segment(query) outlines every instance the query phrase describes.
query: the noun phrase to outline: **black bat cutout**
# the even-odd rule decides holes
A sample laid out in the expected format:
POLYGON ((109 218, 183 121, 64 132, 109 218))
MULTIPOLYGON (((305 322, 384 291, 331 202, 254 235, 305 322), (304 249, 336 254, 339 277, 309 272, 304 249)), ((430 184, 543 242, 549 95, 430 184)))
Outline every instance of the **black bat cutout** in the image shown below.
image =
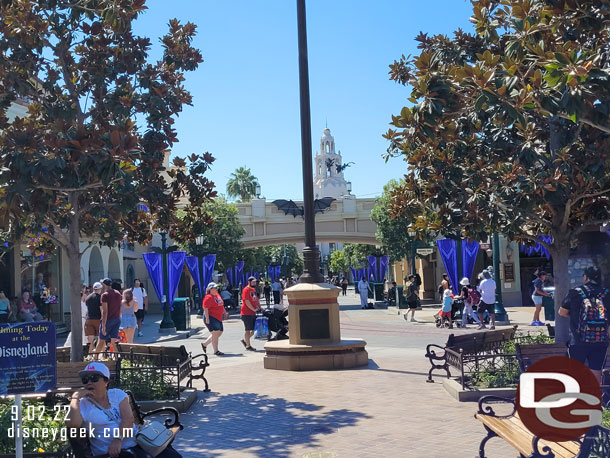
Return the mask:
POLYGON ((329 172, 331 172, 332 167, 335 163, 335 160, 333 159, 326 159, 326 166, 329 172))
POLYGON ((349 162, 345 164, 338 164, 336 167, 336 169, 337 173, 341 173, 344 170, 349 167, 353 164, 355 164, 355 162, 349 162))
MULTIPOLYGON (((279 199, 271 202, 276 205, 278 209, 282 211, 287 215, 291 215, 296 218, 296 216, 304 217, 304 210, 302 206, 298 206, 294 201, 290 200, 279 199)), ((326 197, 321 199, 314 199, 314 214, 321 213, 328 209, 331 205, 336 199, 330 197, 326 197)))

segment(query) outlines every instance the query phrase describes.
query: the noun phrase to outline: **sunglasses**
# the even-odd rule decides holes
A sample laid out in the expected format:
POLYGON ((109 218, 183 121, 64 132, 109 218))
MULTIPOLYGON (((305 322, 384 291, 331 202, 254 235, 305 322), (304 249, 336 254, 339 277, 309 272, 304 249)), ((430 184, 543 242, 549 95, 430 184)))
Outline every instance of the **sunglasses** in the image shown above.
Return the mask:
POLYGON ((86 376, 88 375, 81 377, 82 384, 85 385, 90 381, 93 383, 94 383, 98 382, 101 377, 101 376, 97 374, 92 374, 94 375, 86 376))

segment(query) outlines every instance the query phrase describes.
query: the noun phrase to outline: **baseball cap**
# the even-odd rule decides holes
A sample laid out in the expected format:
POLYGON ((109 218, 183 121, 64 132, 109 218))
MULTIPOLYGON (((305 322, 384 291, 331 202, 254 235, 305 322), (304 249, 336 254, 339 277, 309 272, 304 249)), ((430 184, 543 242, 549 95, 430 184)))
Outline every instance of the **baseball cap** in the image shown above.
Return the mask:
POLYGON ((542 270, 540 270, 538 274, 538 276, 542 276, 547 275, 547 272, 546 272, 542 270))
POLYGON ((86 366, 84 370, 83 370, 78 373, 79 377, 89 374, 98 374, 104 376, 102 377, 110 378, 110 372, 108 368, 105 364, 98 362, 91 362, 86 366))
POLYGON ((96 282, 93 284, 93 288, 94 290, 97 289, 102 289, 102 284, 100 282, 96 282))
POLYGON ((105 285, 110 286, 112 285, 112 280, 109 278, 105 278, 101 280, 101 283, 105 285))
POLYGON ((248 279, 248 282, 252 281, 256 281, 256 278, 254 276, 250 276, 248 279))
POLYGON ((208 284, 206 289, 209 290, 213 288, 218 288, 218 286, 215 282, 211 282, 208 284))
POLYGON ((489 271, 493 271, 494 269, 492 265, 491 265, 489 266, 488 266, 486 270, 489 271))

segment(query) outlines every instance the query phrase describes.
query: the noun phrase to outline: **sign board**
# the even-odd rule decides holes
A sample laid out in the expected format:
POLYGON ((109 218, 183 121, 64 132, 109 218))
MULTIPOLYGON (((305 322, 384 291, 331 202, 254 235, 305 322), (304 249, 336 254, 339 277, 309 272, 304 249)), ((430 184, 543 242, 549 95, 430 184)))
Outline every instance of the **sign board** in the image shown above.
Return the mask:
POLYGON ((489 243, 481 243, 480 245, 480 249, 486 251, 491 249, 491 244, 489 243))
POLYGON ((54 323, 45 321, 11 324, 0 324, 0 395, 10 395, 45 392, 56 387, 56 331, 54 323))
POLYGON ((514 267, 514 263, 504 263, 503 265, 504 277, 504 281, 507 282, 514 282, 515 280, 514 267))
POLYGON ((418 248, 417 250, 416 248, 416 253, 422 256, 427 256, 433 253, 435 249, 431 248, 418 248))

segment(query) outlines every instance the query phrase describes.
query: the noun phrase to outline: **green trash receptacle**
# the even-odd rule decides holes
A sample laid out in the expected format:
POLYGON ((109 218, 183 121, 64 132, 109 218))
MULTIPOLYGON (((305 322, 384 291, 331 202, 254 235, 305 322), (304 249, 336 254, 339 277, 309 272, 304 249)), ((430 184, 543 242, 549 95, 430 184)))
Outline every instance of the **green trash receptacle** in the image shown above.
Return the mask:
POLYGON ((555 319, 555 314, 554 301, 553 297, 545 296, 543 296, 542 303, 544 310, 544 315, 545 321, 554 321, 555 319))
POLYGON ((190 298, 186 297, 182 297, 180 298, 175 298, 172 307, 173 309, 171 313, 176 329, 182 331, 191 329, 191 321, 190 312, 191 302, 190 298))
MULTIPOLYGON (((374 294, 375 301, 383 301, 385 300, 384 295, 384 283, 373 283, 372 286, 373 286, 374 294)), ((368 297, 372 297, 370 292, 368 297)))
POLYGON ((406 299, 403 294, 404 288, 403 286, 398 286, 399 304, 398 303, 399 309, 404 309, 408 308, 408 303, 407 305, 406 299))

